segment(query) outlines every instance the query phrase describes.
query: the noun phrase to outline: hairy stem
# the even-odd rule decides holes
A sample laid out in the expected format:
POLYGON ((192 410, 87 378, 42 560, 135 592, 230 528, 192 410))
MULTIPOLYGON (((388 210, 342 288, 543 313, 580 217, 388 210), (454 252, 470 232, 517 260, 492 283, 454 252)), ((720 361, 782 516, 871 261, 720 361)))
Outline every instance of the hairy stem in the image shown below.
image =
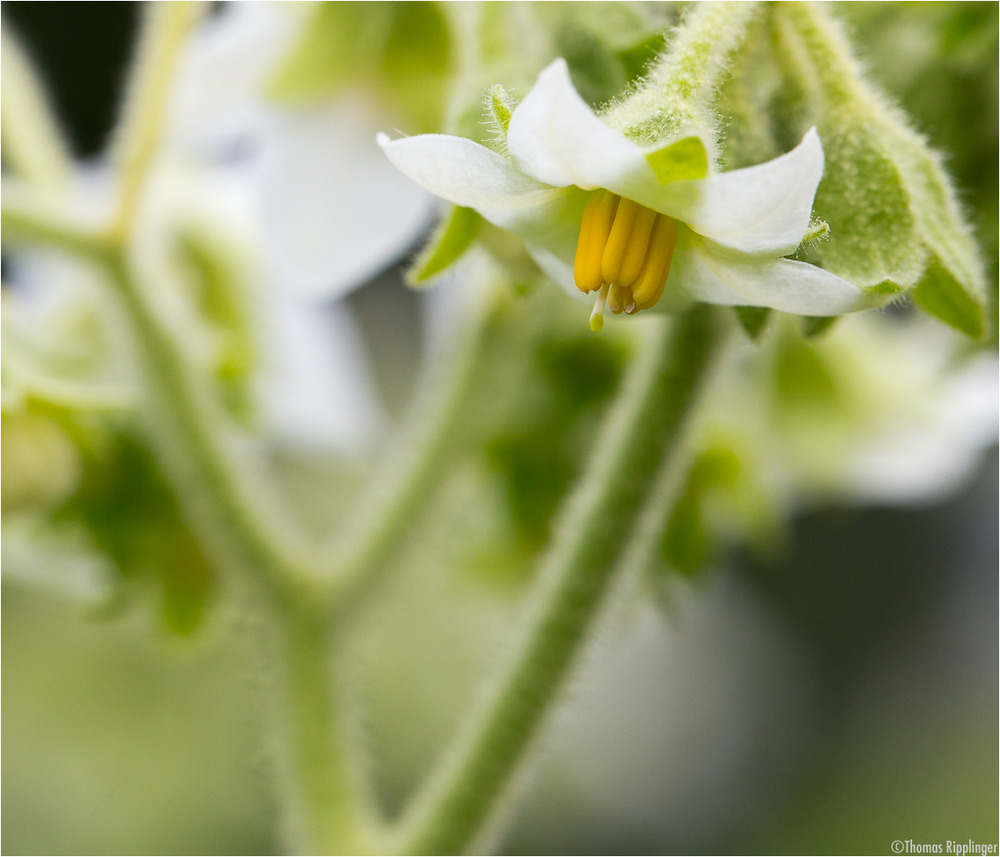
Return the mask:
POLYGON ((102 232, 90 225, 68 216, 57 205, 55 199, 29 188, 17 179, 4 181, 2 208, 0 212, 0 223, 5 243, 54 247, 88 261, 103 263, 114 256, 115 248, 102 232))
POLYGON ((647 330, 648 338, 601 433, 593 459, 568 504, 562 525, 542 566, 540 586, 512 655, 457 739, 456 744, 416 802, 401 827, 401 853, 430 854, 457 853, 468 849, 492 816, 544 720, 558 700, 560 690, 592 632, 616 582, 625 544, 658 472, 677 454, 681 433, 708 368, 718 338, 717 318, 710 309, 700 308, 677 320, 670 334, 654 321, 647 330))
POLYGON ((348 853, 373 853, 377 836, 376 815, 372 804, 362 798, 368 792, 356 774, 362 767, 352 756, 358 745, 348 740, 351 733, 343 705, 341 666, 333 632, 320 617, 280 610, 276 614, 278 667, 284 686, 281 737, 286 744, 281 757, 287 781, 283 796, 285 803, 285 825, 291 852, 317 854, 348 853))
POLYGON ((284 535, 290 528, 281 526, 281 513, 266 501, 269 493, 267 486, 253 483, 251 463, 240 461, 233 445, 225 443, 221 431, 222 417, 203 382, 190 367, 166 329, 152 311, 127 263, 119 257, 110 267, 121 298, 144 373, 145 421, 151 442, 194 527, 221 565, 249 572, 254 579, 280 598, 296 601, 303 610, 316 610, 324 604, 318 578, 308 555, 284 535))
POLYGON ((716 121, 711 108, 721 84, 756 12, 758 4, 751 2, 693 3, 681 25, 671 34, 667 49, 653 66, 646 79, 624 99, 603 114, 605 121, 629 136, 645 144, 659 143, 678 134, 698 130, 710 138, 716 133, 716 121))
POLYGON ((455 430, 488 352, 489 345, 488 328, 493 320, 498 293, 491 287, 480 299, 448 348, 436 355, 426 373, 409 409, 409 417, 391 452, 370 486, 355 506, 356 512, 345 520, 339 529, 344 536, 332 548, 338 554, 333 563, 334 604, 341 613, 354 612, 359 597, 370 591, 381 571, 407 534, 455 452, 455 430))

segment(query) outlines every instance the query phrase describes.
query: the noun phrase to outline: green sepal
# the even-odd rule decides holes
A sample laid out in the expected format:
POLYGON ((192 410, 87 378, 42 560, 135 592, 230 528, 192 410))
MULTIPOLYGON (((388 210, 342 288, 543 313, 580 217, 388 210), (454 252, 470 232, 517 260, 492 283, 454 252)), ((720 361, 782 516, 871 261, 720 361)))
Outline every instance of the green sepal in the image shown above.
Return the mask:
POLYGON ((733 309, 740 324, 752 341, 758 341, 770 317, 770 309, 766 307, 746 306, 734 306, 733 309))
POLYGON ((826 157, 826 168, 815 198, 815 210, 829 225, 829 235, 823 243, 806 249, 807 253, 820 260, 824 267, 864 289, 886 282, 911 285, 917 281, 925 266, 928 254, 918 228, 900 171, 891 154, 872 138, 865 121, 839 114, 822 120, 820 131, 826 157))
POLYGON ((977 339, 983 336, 984 330, 982 305, 976 302, 936 257, 931 263, 913 293, 914 300, 925 311, 969 336, 977 339))
POLYGON ((820 336, 830 330, 841 316, 819 316, 817 317, 802 317, 802 323, 803 335, 807 338, 812 338, 820 336))
POLYGON ((984 330, 985 276, 976 244, 964 221, 945 174, 931 152, 923 148, 917 148, 913 153, 914 165, 910 175, 916 211, 922 232, 932 253, 928 266, 914 293, 914 299, 925 311, 974 338, 982 337, 984 330))
POLYGON ((645 156, 661 184, 667 184, 675 181, 704 178, 708 174, 709 158, 703 141, 696 135, 673 142, 645 156))
POLYGON ((491 88, 488 99, 488 103, 490 114, 498 132, 505 137, 507 133, 510 121, 516 104, 512 95, 500 84, 496 84, 491 88))
POLYGON ((830 227, 828 223, 822 220, 814 219, 810 221, 800 243, 808 244, 817 241, 823 240, 830 234, 830 227))
POLYGON ((778 338, 774 356, 773 375, 774 391, 781 404, 793 408, 835 412, 843 403, 844 392, 834 369, 825 355, 816 345, 801 338, 790 331, 778 338))
POLYGON ((565 58, 578 93, 591 105, 602 104, 620 94, 632 80, 641 75, 644 67, 663 45, 662 22, 650 18, 641 4, 632 5, 610 2, 572 3, 535 4, 535 13, 540 24, 552 34, 552 54, 565 58))
POLYGON ((406 282, 413 288, 423 287, 456 262, 469 249, 479 232, 482 221, 481 216, 473 209, 454 205, 438 226, 426 247, 406 273, 406 282))

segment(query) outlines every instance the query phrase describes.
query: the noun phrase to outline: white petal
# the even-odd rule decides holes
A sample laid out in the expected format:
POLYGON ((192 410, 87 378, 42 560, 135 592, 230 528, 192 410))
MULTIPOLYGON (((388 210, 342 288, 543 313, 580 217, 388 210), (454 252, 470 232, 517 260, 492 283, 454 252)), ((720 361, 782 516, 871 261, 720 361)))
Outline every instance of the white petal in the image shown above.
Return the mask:
POLYGON ((606 188, 641 202, 631 191, 644 185, 658 187, 655 174, 646 160, 644 151, 601 121, 579 95, 572 84, 565 61, 559 58, 542 71, 535 85, 514 112, 510 121, 507 140, 512 156, 525 172, 543 182, 560 187, 575 185, 584 189, 606 188))
POLYGON ((761 306, 799 315, 814 316, 837 315, 870 307, 871 303, 859 288, 829 272, 806 263, 784 259, 766 259, 739 254, 713 246, 687 231, 681 238, 668 284, 684 290, 697 300, 712 304, 761 306))
POLYGON ((264 305, 261 317, 265 364, 257 388, 266 429, 278 438, 292 445, 354 453, 370 448, 384 426, 384 417, 369 373, 362 343, 352 316, 343 304, 324 306, 309 305, 272 289, 263 289, 261 295, 264 305))
POLYGON ((359 95, 353 98, 340 97, 323 106, 303 110, 275 109, 265 135, 261 169, 261 209, 270 264, 280 285, 303 297, 333 297, 369 279, 401 256, 431 222, 433 199, 391 167, 371 141, 382 120, 359 95))
POLYGON ((436 195, 455 204, 474 208, 498 226, 509 228, 531 214, 531 209, 549 202, 560 195, 563 191, 542 184, 523 174, 510 162, 499 154, 468 139, 446 135, 430 134, 391 140, 383 133, 376 138, 391 163, 410 179, 436 195))
POLYGON ((226 153, 242 135, 253 132, 261 121, 263 102, 261 91, 269 76, 300 34, 305 17, 294 8, 270 3, 238 3, 224 5, 217 15, 207 18, 192 34, 185 44, 179 62, 176 84, 173 88, 166 135, 174 142, 212 152, 226 153))
MULTIPOLYGON (((985 449, 996 442, 998 418, 998 366, 994 355, 983 354, 967 364, 938 370, 936 377, 920 378, 920 413, 907 413, 905 421, 880 420, 876 423, 884 429, 878 436, 868 439, 852 457, 842 474, 853 495, 870 501, 897 504, 940 500, 967 481, 985 449)), ((918 352, 910 362, 900 361, 899 371, 888 377, 889 399, 899 391, 901 378, 915 388, 907 373, 917 375, 912 364, 920 359, 918 352)), ((928 337, 924 337, 915 347, 938 357, 949 352, 928 347, 928 337)), ((895 400, 894 417, 903 410, 895 400)), ((938 331, 923 331, 930 335, 938 331)))
POLYGON ((822 146, 815 129, 811 129, 796 149, 771 161, 752 167, 713 175, 701 180, 676 182, 664 187, 664 207, 659 208, 685 223, 696 232, 728 247, 747 253, 767 253, 771 255, 785 255, 794 251, 807 228, 816 190, 823 173, 824 161, 822 146))

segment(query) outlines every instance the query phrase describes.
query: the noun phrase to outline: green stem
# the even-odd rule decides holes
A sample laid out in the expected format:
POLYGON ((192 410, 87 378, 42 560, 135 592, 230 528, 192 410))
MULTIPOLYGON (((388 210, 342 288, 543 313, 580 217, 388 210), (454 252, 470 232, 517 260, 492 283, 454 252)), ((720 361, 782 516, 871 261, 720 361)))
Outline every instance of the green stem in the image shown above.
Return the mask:
POLYGON ((121 185, 118 209, 111 231, 114 235, 123 236, 133 227, 136 209, 165 125, 171 85, 183 42, 189 30, 198 20, 205 8, 203 4, 191 2, 168 2, 147 5, 139 45, 124 102, 125 107, 117 131, 116 159, 120 166, 121 185))
POLYGON ((410 530, 449 461, 455 455, 456 427, 464 414, 466 405, 489 349, 489 328, 494 319, 499 297, 496 289, 490 288, 473 309, 451 346, 436 356, 435 364, 427 369, 422 386, 415 396, 409 410, 410 416, 391 453, 368 489, 355 506, 356 512, 345 520, 339 529, 344 537, 333 547, 337 557, 334 563, 334 601, 341 615, 356 612, 357 598, 372 590, 378 576, 410 530))
POLYGON ((221 566, 246 570, 276 597, 297 603, 301 610, 314 613, 326 606, 324 591, 310 556, 282 535, 290 531, 278 509, 265 501, 271 493, 266 485, 254 484, 250 463, 239 461, 231 445, 225 443, 216 426, 223 423, 203 382, 193 371, 147 303, 125 260, 117 256, 109 266, 130 325, 145 376, 147 430, 160 460, 186 510, 190 522, 221 566))
POLYGON ((4 182, 2 208, 0 212, 0 222, 5 242, 56 247, 85 260, 102 263, 106 262, 114 253, 114 246, 101 231, 65 216, 49 197, 27 187, 16 179, 4 182))
POLYGON ((540 587, 513 655, 467 724, 445 762, 419 797, 401 827, 401 853, 454 854, 468 849, 494 812, 543 721, 558 699, 560 690, 596 624, 618 577, 625 538, 632 529, 657 474, 678 454, 680 437, 717 344, 717 318, 710 309, 702 307, 677 320, 669 336, 659 325, 648 328, 648 338, 601 433, 595 454, 583 479, 568 504, 562 525, 542 567, 540 587))
POLYGON ((1 34, 0 68, 4 91, 0 102, 0 131, 5 161, 25 180, 36 186, 59 190, 67 184, 72 173, 72 159, 45 92, 42 82, 17 38, 5 26, 1 34))
POLYGON ((672 34, 666 50, 653 66, 646 79, 627 97, 602 114, 603 119, 628 136, 647 144, 656 144, 696 129, 710 139, 715 137, 717 121, 711 108, 735 52, 739 47, 759 5, 752 2, 693 3, 681 24, 672 34))
MULTIPOLYGON (((884 107, 875 101, 863 83, 864 75, 859 64, 852 54, 847 40, 839 23, 831 17, 821 4, 813 3, 792 2, 776 4, 772 11, 779 24, 779 33, 788 39, 788 31, 782 32, 786 25, 790 25, 801 42, 806 54, 806 67, 803 73, 807 80, 816 74, 823 85, 815 89, 815 94, 826 102, 823 107, 827 109, 847 108, 852 111, 862 110, 877 117, 884 107)), ((793 50, 796 55, 799 50, 797 46, 793 50)))
POLYGON ((729 64, 730 56, 742 40, 750 21, 756 13, 758 4, 751 2, 694 4, 682 24, 674 33, 667 52, 654 68, 650 76, 651 82, 662 89, 667 87, 674 96, 687 100, 701 99, 710 100, 729 64))
POLYGON ((352 734, 342 703, 342 669, 329 624, 320 617, 299 612, 279 610, 276 617, 279 668, 284 684, 283 737, 287 743, 281 757, 285 767, 286 786, 282 794, 286 804, 285 823, 292 853, 330 854, 335 853, 374 853, 377 834, 376 814, 371 804, 360 797, 368 793, 359 778, 353 775, 362 769, 351 750, 359 745, 346 739, 352 734))

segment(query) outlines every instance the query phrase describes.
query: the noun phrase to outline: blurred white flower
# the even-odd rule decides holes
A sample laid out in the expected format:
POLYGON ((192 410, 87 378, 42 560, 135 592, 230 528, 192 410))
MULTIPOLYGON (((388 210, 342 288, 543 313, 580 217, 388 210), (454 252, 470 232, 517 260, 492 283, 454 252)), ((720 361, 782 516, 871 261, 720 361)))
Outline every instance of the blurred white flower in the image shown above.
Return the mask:
POLYGON ((985 449, 998 438, 998 363, 995 354, 960 356, 965 339, 931 319, 916 314, 900 320, 869 313, 846 316, 821 337, 803 341, 797 332, 776 327, 765 342, 734 357, 739 364, 712 393, 701 428, 711 437, 737 438, 754 460, 765 493, 781 507, 815 503, 829 498, 864 503, 917 504, 939 500, 967 481, 985 449))
POLYGON ((263 92, 277 65, 299 37, 306 14, 299 4, 231 3, 193 34, 183 57, 172 109, 172 136, 205 158, 239 160, 254 189, 254 203, 262 223, 264 256, 277 287, 304 298, 329 298, 343 294, 386 268, 419 238, 432 216, 433 198, 397 173, 373 144, 375 133, 389 121, 374 96, 359 85, 318 104, 294 105, 266 99, 263 92))

